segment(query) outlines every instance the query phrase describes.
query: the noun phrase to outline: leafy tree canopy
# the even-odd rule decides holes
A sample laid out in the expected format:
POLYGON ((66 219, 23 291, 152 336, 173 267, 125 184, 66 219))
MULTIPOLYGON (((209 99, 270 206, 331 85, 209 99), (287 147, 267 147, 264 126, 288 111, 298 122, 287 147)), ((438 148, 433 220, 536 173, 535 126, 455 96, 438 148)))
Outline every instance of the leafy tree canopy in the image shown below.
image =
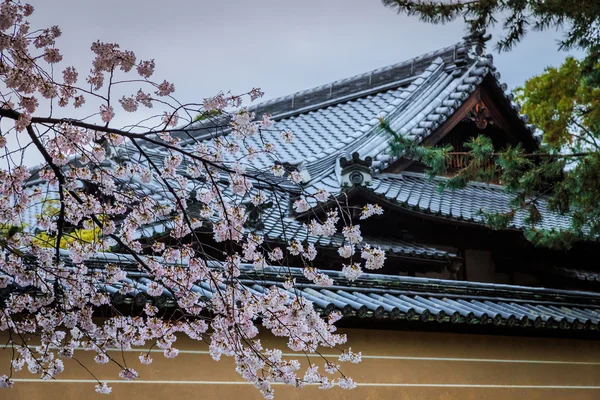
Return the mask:
POLYGON ((505 34, 497 44, 498 50, 509 50, 524 37, 529 30, 544 30, 561 27, 566 27, 566 33, 560 44, 561 48, 579 47, 585 49, 596 48, 596 58, 600 40, 600 3, 596 0, 580 0, 576 1, 554 0, 510 0, 442 1, 428 0, 424 1, 416 0, 382 0, 383 4, 389 7, 396 8, 399 13, 405 13, 419 17, 423 21, 433 23, 444 23, 463 18, 472 32, 481 31, 501 21, 505 34))
MULTIPOLYGON (((522 106, 522 110, 543 133, 543 141, 539 151, 529 155, 519 146, 495 150, 490 139, 484 136, 475 137, 467 146, 467 165, 451 179, 444 183, 444 187, 455 188, 465 186, 470 180, 499 181, 514 195, 513 211, 500 215, 487 215, 488 223, 495 228, 507 227, 520 209, 526 210, 531 228, 525 236, 536 244, 552 247, 569 247, 574 240, 600 234, 600 2, 596 0, 582 0, 575 2, 560 0, 506 0, 444 1, 382 0, 383 4, 430 23, 443 23, 463 19, 471 32, 481 32, 500 22, 505 33, 496 44, 497 51, 508 51, 525 37, 529 30, 544 30, 563 27, 566 33, 558 46, 562 49, 580 48, 587 52, 582 62, 570 57, 558 68, 547 68, 543 74, 532 78, 515 91, 516 99, 522 106), (572 215, 572 229, 568 231, 543 231, 536 227, 542 217, 539 208, 542 197, 553 211, 572 215)), ((448 158, 456 154, 451 146, 428 148, 406 140, 392 131, 385 120, 381 126, 395 136, 393 152, 404 157, 420 161, 429 166, 431 176, 446 172, 448 158)))
MULTIPOLYGON (((519 210, 525 210, 531 228, 525 233, 527 238, 539 245, 562 248, 568 247, 576 240, 587 236, 600 234, 600 88, 588 85, 583 72, 585 63, 569 57, 560 68, 547 68, 543 74, 530 79, 521 87, 516 89, 516 99, 522 106, 522 111, 528 115, 531 122, 543 130, 543 142, 539 150, 529 154, 520 146, 495 149, 490 138, 483 135, 473 138, 466 146, 468 163, 450 179, 444 182, 442 188, 453 189, 463 187, 472 180, 500 182, 514 195, 511 212, 499 215, 486 215, 488 222, 493 228, 503 228, 510 224, 519 210), (568 231, 544 231, 538 228, 542 215, 539 209, 542 198, 554 212, 572 215, 572 229, 568 231)), ((431 176, 446 174, 449 158, 458 154, 451 146, 437 147, 425 147, 404 138, 392 130, 385 120, 381 126, 395 137, 392 151, 397 155, 422 162, 428 166, 431 176)))

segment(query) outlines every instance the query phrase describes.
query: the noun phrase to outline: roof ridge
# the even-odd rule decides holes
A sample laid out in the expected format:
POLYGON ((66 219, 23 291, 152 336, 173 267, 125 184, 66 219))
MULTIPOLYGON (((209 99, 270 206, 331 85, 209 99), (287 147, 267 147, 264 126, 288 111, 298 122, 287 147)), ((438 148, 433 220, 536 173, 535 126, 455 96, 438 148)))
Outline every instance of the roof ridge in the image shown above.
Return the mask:
MULTIPOLYGON (((371 273, 364 273, 351 284, 358 288, 365 286, 372 286, 376 283, 386 286, 388 284, 398 284, 452 287, 468 290, 503 290, 532 296, 539 295, 550 295, 577 296, 598 299, 600 298, 600 293, 591 291, 557 289, 553 288, 482 282, 470 281, 462 281, 445 279, 394 275, 371 273)), ((283 273, 298 276, 302 275, 301 268, 285 266, 268 266, 261 272, 263 275, 283 273)), ((330 277, 340 280, 336 285, 342 285, 346 279, 342 271, 321 269, 319 271, 330 277)), ((242 264, 239 268, 243 271, 253 271, 252 264, 242 264)))
MULTIPOLYGON (((517 285, 482 282, 449 280, 445 279, 394 275, 371 273, 363 273, 354 283, 355 285, 366 284, 370 284, 383 281, 393 283, 400 283, 434 285, 438 285, 460 287, 472 289, 491 289, 513 291, 517 291, 521 293, 537 294, 560 295, 581 296, 593 298, 600 298, 600 293, 591 291, 579 290, 570 290, 541 287, 517 285)), ((112 253, 100 252, 88 259, 87 262, 111 262, 130 263, 134 264, 138 262, 130 255, 122 253, 112 253)), ((286 275, 290 274, 300 276, 302 275, 302 268, 298 267, 282 266, 267 266, 260 274, 265 275, 282 273, 286 275)), ((332 270, 320 269, 321 272, 333 278, 345 280, 344 274, 340 271, 332 270)), ((245 272, 251 271, 256 272, 252 264, 242 263, 239 269, 245 272)), ((206 263, 212 267, 220 267, 223 261, 210 260, 206 263)), ((71 253, 67 250, 60 250, 61 254, 68 257, 71 253)), ((164 260, 160 257, 147 257, 161 262, 164 260)))
MULTIPOLYGON (((358 130, 365 133, 342 148, 334 152, 324 159, 319 159, 312 162, 307 162, 307 169, 314 165, 323 164, 325 160, 329 160, 333 168, 336 160, 343 156, 348 156, 362 148, 367 143, 372 142, 374 137, 371 133, 379 129, 379 123, 378 118, 385 117, 395 114, 422 90, 421 89, 439 76, 440 70, 444 68, 445 64, 441 57, 436 57, 424 71, 417 75, 415 75, 406 91, 397 99, 389 106, 381 109, 370 121, 363 124, 358 130)), ((330 169, 324 169, 320 174, 316 175, 318 179, 311 180, 311 184, 318 182, 331 174, 330 169)))
POLYGON ((333 103, 342 99, 347 102, 347 97, 352 97, 358 93, 364 96, 372 92, 392 89, 407 84, 420 75, 436 58, 441 58, 446 65, 452 65, 459 61, 471 58, 468 51, 469 43, 462 41, 453 45, 420 55, 407 60, 318 86, 269 100, 248 107, 259 116, 263 114, 269 114, 274 117, 287 114, 307 111, 318 105, 333 103))

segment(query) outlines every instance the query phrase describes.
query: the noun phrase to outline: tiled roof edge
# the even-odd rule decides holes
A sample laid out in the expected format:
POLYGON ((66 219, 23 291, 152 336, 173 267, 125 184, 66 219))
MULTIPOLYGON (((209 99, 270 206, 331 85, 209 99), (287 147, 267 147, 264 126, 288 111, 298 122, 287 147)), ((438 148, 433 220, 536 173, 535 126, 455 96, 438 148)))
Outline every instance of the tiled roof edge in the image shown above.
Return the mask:
MULTIPOLYGON (((372 287, 376 283, 382 284, 382 288, 389 284, 423 285, 421 286, 453 288, 467 290, 488 290, 503 291, 518 293, 524 296, 570 296, 600 300, 600 293, 580 290, 568 290, 539 287, 469 281, 460 281, 420 277, 411 277, 407 276, 364 273, 351 285, 358 287, 362 285, 372 287)), ((266 274, 291 274, 297 276, 302 276, 301 268, 293 267, 287 267, 269 266, 261 273, 266 274)), ((345 279, 343 273, 339 271, 329 270, 321 270, 319 271, 335 279, 340 280, 338 285, 344 284, 345 279)), ((240 268, 245 271, 251 271, 251 265, 244 265, 240 268)))
MULTIPOLYGON (((402 180, 403 176, 407 176, 425 180, 440 181, 447 181, 451 179, 444 176, 437 176, 430 178, 424 173, 421 172, 403 171, 400 173, 378 173, 376 176, 381 179, 389 178, 390 179, 402 180)), ((472 181, 468 183, 468 186, 478 187, 497 190, 502 192, 506 192, 506 187, 501 185, 490 183, 472 181)))
MULTIPOLYGON (((497 291, 502 290, 531 295, 570 296, 600 300, 600 293, 581 290, 568 290, 548 288, 492 283, 465 281, 456 281, 433 278, 411 277, 406 276, 365 273, 353 284, 358 287, 362 284, 371 286, 376 282, 413 284, 437 287, 442 286, 460 288, 468 290, 484 289, 497 291)), ((88 259, 86 263, 100 262, 125 264, 137 264, 136 260, 128 254, 110 253, 96 253, 94 257, 88 259)), ((273 274, 277 275, 281 274, 297 276, 303 276, 302 268, 283 266, 268 266, 261 273, 265 275, 273 274)), ((342 272, 333 270, 319 270, 334 279, 346 280, 342 272)), ((239 269, 246 273, 255 271, 251 264, 241 264, 239 269)), ((207 261, 208 265, 212 267, 220 267, 221 261, 207 261)), ((70 253, 66 250, 61 250, 61 255, 69 258, 70 253)), ((152 257, 155 261, 164 262, 160 257, 152 257)))

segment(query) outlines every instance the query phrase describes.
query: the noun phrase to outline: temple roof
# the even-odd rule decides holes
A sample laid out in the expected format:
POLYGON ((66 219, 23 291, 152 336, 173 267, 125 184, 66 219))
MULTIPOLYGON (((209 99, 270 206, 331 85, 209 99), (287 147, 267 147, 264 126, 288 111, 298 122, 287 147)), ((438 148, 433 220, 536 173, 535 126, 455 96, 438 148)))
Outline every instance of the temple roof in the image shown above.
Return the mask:
MULTIPOLYGON (((403 62, 307 90, 254 105, 250 109, 258 114, 269 113, 275 122, 273 128, 261 133, 261 137, 245 138, 246 144, 256 150, 263 148, 263 140, 277 143, 279 161, 293 164, 304 163, 311 177, 306 184, 331 171, 340 157, 357 151, 362 158, 370 156, 375 159, 373 166, 376 171, 385 168, 390 162, 389 147, 392 137, 379 127, 380 118, 389 119, 391 127, 406 137, 421 141, 443 124, 463 103, 485 79, 497 86, 505 102, 517 113, 519 108, 512 100, 512 94, 506 91, 507 86, 499 82, 500 75, 494 66, 491 55, 481 55, 474 52, 472 39, 403 62), (291 130, 295 139, 288 144, 279 139, 279 131, 291 130)), ((209 146, 218 136, 228 135, 229 131, 221 126, 215 128, 213 120, 196 122, 179 135, 184 143, 204 139, 209 146)), ((272 165, 272 156, 265 154, 260 154, 248 162, 258 171, 272 165)), ((522 128, 532 134, 534 127, 526 125, 527 118, 522 116, 522 128)))
MULTIPOLYGON (((501 84, 491 56, 477 52, 477 39, 468 38, 461 42, 413 59, 308 90, 258 104, 250 108, 258 114, 270 112, 274 121, 273 129, 246 139, 242 151, 248 146, 260 149, 264 140, 276 143, 279 161, 295 165, 306 174, 301 190, 310 194, 324 189, 334 195, 344 195, 349 189, 342 184, 340 161, 354 153, 361 159, 369 159, 370 183, 361 185, 360 190, 371 195, 386 206, 418 211, 432 216, 483 224, 485 220, 481 213, 508 212, 511 197, 500 186, 471 183, 465 189, 438 191, 439 178, 432 180, 424 174, 411 172, 391 173, 382 172, 395 160, 390 153, 391 136, 380 127, 380 118, 388 119, 392 128, 407 138, 422 141, 443 124, 472 94, 486 80, 497 88, 502 101, 506 102, 525 130, 531 134, 534 130, 526 124, 526 117, 518 117, 518 109, 505 85, 501 84), (289 144, 281 140, 278 133, 289 129, 295 137, 289 144)), ((311 237, 287 207, 266 211, 258 233, 263 234, 268 240, 285 242, 294 238, 325 247, 339 245, 343 239, 340 235, 329 238, 311 237)), ((457 255, 419 243, 365 236, 365 241, 395 255, 448 261, 457 255)), ((204 127, 205 121, 198 121, 181 136, 184 147, 191 136, 210 145, 218 136, 229 135, 227 128, 204 127)), ((272 155, 260 154, 248 160, 251 171, 284 185, 288 191, 299 191, 294 185, 270 175, 268 167, 273 164, 272 155)), ((130 181, 126 184, 143 196, 149 196, 163 204, 172 201, 172 195, 160 184, 130 181)), ((569 227, 569 218, 550 212, 542 196, 537 205, 544 220, 537 226, 550 229, 564 229, 569 227)), ((139 229, 138 237, 164 235, 169 228, 169 220, 139 229)), ((122 160, 144 162, 137 150, 125 145, 117 153, 122 160)), ((28 210, 23 222, 31 228, 44 206, 42 201, 28 210)), ((160 166, 166 153, 159 147, 153 147, 146 150, 160 166)), ((525 212, 518 212, 511 227, 520 229, 525 227, 525 212)), ((46 199, 58 199, 56 191, 45 185, 46 199)), ((190 179, 190 192, 200 188, 203 184, 190 179)), ((223 185, 223 197, 234 197, 229 188, 223 185)), ((291 200, 287 195, 281 199, 286 206, 291 200)), ((185 175, 185 161, 181 167, 185 175)))
MULTIPOLYGON (((308 235, 303 222, 289 211, 289 205, 301 191, 311 194, 323 189, 340 198, 353 191, 369 196, 387 207, 411 210, 437 217, 479 224, 486 222, 480 212, 499 213, 509 211, 511 196, 500 186, 472 182, 462 189, 439 191, 439 182, 446 178, 431 179, 424 173, 409 172, 389 173, 384 170, 396 161, 390 152, 391 136, 380 127, 380 118, 386 118, 394 130, 405 137, 420 142, 431 136, 484 84, 494 87, 497 101, 502 102, 520 126, 520 133, 532 139, 534 130, 518 112, 518 107, 500 80, 491 56, 483 55, 476 39, 468 38, 458 44, 397 64, 255 105, 250 109, 258 114, 272 114, 274 125, 270 130, 246 139, 241 151, 262 149, 264 140, 276 144, 280 162, 296 166, 305 177, 300 189, 290 183, 286 193, 273 192, 270 196, 280 196, 281 207, 264 210, 260 223, 250 229, 271 241, 280 242, 296 239, 324 247, 334 248, 344 242, 341 235, 325 238, 308 235), (343 173, 353 153, 371 176, 369 182, 350 187, 343 185, 343 173), (279 138, 280 131, 290 130, 295 137, 289 144, 279 138)), ((382 319, 523 328, 549 328, 600 330, 600 294, 518 286, 373 274, 363 274, 357 281, 347 281, 340 272, 320 270, 335 279, 335 286, 328 288, 318 287, 305 280, 301 268, 269 267, 262 271, 254 271, 250 265, 242 265, 242 282, 245 288, 257 295, 273 285, 283 289, 284 276, 297 278, 297 293, 313 303, 325 313, 338 309, 348 317, 372 317, 382 319)), ((160 300, 147 295, 144 275, 133 268, 134 263, 127 255, 105 253, 85 262, 100 271, 108 261, 131 266, 126 283, 132 287, 120 301, 131 302, 155 301, 165 307, 174 301, 166 292, 160 300)), ((456 254, 422 244, 388 238, 369 236, 365 233, 364 242, 383 248, 387 254, 449 262, 456 254)), ((185 146, 199 140, 209 145, 217 139, 229 135, 228 128, 208 121, 199 121, 179 135, 185 146)), ((563 229, 570 227, 570 219, 549 211, 544 196, 536 200, 543 219, 538 228, 563 229)), ((173 201, 172 195, 157 183, 136 182, 127 183, 140 193, 162 203, 173 201)), ((285 185, 285 181, 270 175, 269 168, 273 163, 272 155, 260 154, 248 160, 249 170, 285 185)), ((138 238, 166 234, 170 227, 168 218, 141 229, 137 234, 138 238)), ((145 162, 136 149, 124 145, 117 155, 123 160, 145 162)), ((166 153, 164 149, 153 145, 146 150, 160 166, 166 153)), ((209 300, 215 291, 205 283, 200 282, 193 288, 209 300)), ((24 222, 31 224, 42 210, 42 202, 28 211, 24 222)), ((116 295, 125 283, 101 284, 101 289, 116 295)), ((517 213, 511 228, 525 229, 525 213, 517 213)), ((190 179, 190 193, 199 189, 203 182, 190 179)), ((223 197, 236 197, 224 182, 223 197)), ((46 188, 48 199, 57 199, 56 193, 46 188)), ((180 170, 185 174, 185 161, 180 170)))
MULTIPOLYGON (((335 195, 346 191, 342 183, 340 160, 355 153, 362 159, 371 158, 370 169, 373 176, 372 184, 363 187, 389 203, 420 210, 434 215, 480 223, 485 222, 479 211, 494 213, 508 211, 510 198, 500 187, 473 184, 464 189, 438 193, 435 181, 431 181, 423 174, 404 172, 393 174, 382 172, 396 160, 389 150, 393 137, 380 127, 380 118, 386 118, 394 130, 405 137, 421 143, 447 121, 485 82, 495 88, 495 100, 503 103, 518 123, 524 140, 533 140, 534 127, 527 125, 527 117, 518 115, 519 108, 512 100, 512 96, 500 81, 491 56, 482 54, 483 37, 466 37, 462 42, 410 60, 255 105, 249 109, 259 114, 270 113, 274 121, 273 128, 243 140, 242 154, 250 147, 253 151, 260 150, 266 142, 276 143, 278 161, 294 166, 303 173, 302 190, 310 194, 323 189, 335 195), (290 142, 284 142, 279 137, 280 131, 291 131, 295 138, 290 142)), ((201 140, 209 146, 230 132, 226 126, 215 127, 214 121, 198 121, 179 135, 183 145, 201 140)), ((549 211, 542 196, 538 202, 543 221, 539 227, 562 229, 569 227, 569 219, 549 211)), ((250 171, 256 171, 261 177, 276 180, 268 171, 273 162, 273 155, 259 152, 247 161, 250 171)), ((148 150, 159 162, 167 151, 155 146, 148 150)), ((525 213, 520 212, 514 220, 514 228, 524 228, 525 213)), ((125 156, 135 158, 135 149, 124 149, 125 156)))
MULTIPOLYGON (((265 289, 275 286, 292 297, 298 294, 313 303, 316 308, 326 314, 332 311, 339 311, 347 318, 353 317, 473 325, 494 327, 588 330, 596 332, 600 329, 600 293, 521 286, 374 274, 364 274, 354 281, 348 281, 339 271, 322 271, 335 280, 335 285, 330 287, 317 286, 305 279, 301 268, 281 267, 268 267, 261 271, 254 270, 251 264, 240 264, 242 290, 249 290, 253 295, 261 296, 265 289), (296 278, 295 288, 290 290, 284 288, 283 283, 288 278, 296 278)), ((147 276, 134 267, 138 263, 131 256, 108 253, 100 253, 85 262, 91 273, 101 273, 106 263, 118 263, 129 272, 125 280, 111 284, 98 282, 98 289, 110 293, 116 303, 132 303, 140 307, 149 301, 161 308, 174 305, 174 298, 167 290, 159 298, 148 295, 147 276)), ((218 290, 204 282, 200 282, 191 289, 200 293, 204 299, 210 300, 218 290)), ((0 296, 19 290, 14 284, 4 289, 0 296)), ((208 264, 215 268, 222 268, 220 262, 212 262, 208 264)))

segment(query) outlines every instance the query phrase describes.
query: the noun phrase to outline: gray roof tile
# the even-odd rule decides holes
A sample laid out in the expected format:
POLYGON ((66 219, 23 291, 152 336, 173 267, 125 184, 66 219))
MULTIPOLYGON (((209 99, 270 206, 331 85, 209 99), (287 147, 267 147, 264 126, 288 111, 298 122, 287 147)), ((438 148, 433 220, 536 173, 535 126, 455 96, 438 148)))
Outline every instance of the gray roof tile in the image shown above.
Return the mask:
MULTIPOLYGON (((512 195, 506 192, 504 188, 496 185, 487 185, 480 183, 473 183, 462 189, 440 191, 439 186, 443 178, 431 179, 424 174, 405 172, 400 175, 394 175, 390 174, 374 176, 372 188, 366 187, 365 189, 408 208, 415 208, 422 211, 447 217, 479 223, 485 222, 481 213, 501 213, 510 211, 510 202, 512 195)), ((570 217, 556 214, 549 211, 545 199, 541 198, 537 203, 543 218, 538 227, 548 229, 568 229, 570 225, 570 217)), ((515 228, 525 228, 525 211, 519 211, 516 216, 511 226, 515 228)))
MULTIPOLYGON (((558 290, 517 286, 370 274, 364 274, 353 282, 345 281, 341 273, 336 271, 322 271, 335 279, 336 285, 329 288, 318 287, 306 281, 300 268, 280 267, 268 267, 262 272, 254 272, 251 265, 241 264, 242 282, 245 288, 259 297, 266 287, 277 286, 291 297, 293 293, 282 288, 283 279, 290 274, 298 280, 294 292, 304 297, 325 313, 337 310, 348 316, 429 321, 511 327, 528 329, 532 328, 590 330, 597 333, 600 328, 600 293, 558 290)), ((126 281, 133 289, 126 295, 130 300, 141 293, 149 302, 154 299, 147 294, 147 278, 133 267, 126 281)), ((137 263, 130 256, 107 253, 101 253, 88 262, 91 268, 102 268, 106 262, 119 262, 126 268, 137 263)), ((198 282, 192 289, 211 299, 214 291, 206 282, 198 282)), ((121 287, 121 282, 112 285, 104 284, 99 289, 114 293, 121 287)), ((168 302, 173 303, 171 295, 165 291, 168 302)), ((213 262, 212 267, 220 268, 220 264, 213 262)), ((20 290, 16 285, 12 290, 20 290)))

